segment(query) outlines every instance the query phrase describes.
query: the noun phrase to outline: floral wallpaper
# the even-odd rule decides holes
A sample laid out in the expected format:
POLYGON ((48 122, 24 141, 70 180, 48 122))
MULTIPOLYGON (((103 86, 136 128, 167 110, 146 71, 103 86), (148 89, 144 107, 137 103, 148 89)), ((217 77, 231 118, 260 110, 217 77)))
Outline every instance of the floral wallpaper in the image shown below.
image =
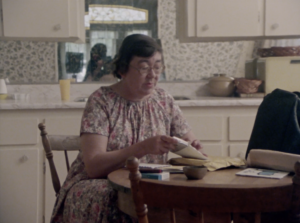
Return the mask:
POLYGON ((244 45, 243 41, 227 42, 192 43, 180 43, 178 39, 176 39, 176 0, 161 0, 159 6, 158 14, 159 16, 158 23, 159 21, 159 35, 162 42, 164 53, 164 57, 166 64, 166 75, 168 80, 198 80, 209 77, 215 73, 224 73, 230 76, 236 76, 236 70, 244 45))
MULTIPOLYGON (((180 43, 176 36, 176 0, 159 0, 158 10, 159 34, 164 51, 164 55, 166 66, 166 80, 183 80, 188 81, 204 79, 209 77, 215 73, 224 73, 230 76, 242 76, 244 61, 242 61, 244 52, 245 45, 243 41, 229 42, 193 43, 180 43)), ((30 83, 46 83, 57 81, 57 66, 56 43, 46 42, 16 41, 0 41, 0 78, 4 78, 8 77, 11 82, 30 83)))
POLYGON ((56 69, 57 58, 56 55, 56 43, 50 42, 42 42, 20 41, 0 41, 0 78, 9 78, 9 81, 13 83, 42 83, 53 82, 57 80, 56 75, 57 74, 56 69))

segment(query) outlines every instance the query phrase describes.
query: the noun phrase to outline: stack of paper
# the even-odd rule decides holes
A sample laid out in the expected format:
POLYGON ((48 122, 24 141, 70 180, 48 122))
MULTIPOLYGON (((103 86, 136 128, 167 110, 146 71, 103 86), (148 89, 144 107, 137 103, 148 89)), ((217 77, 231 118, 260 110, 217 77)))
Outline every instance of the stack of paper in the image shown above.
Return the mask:
POLYGON ((159 169, 167 167, 171 167, 171 165, 169 164, 163 164, 147 163, 140 163, 139 166, 139 168, 146 168, 155 169, 159 169))
POLYGON ((286 172, 274 170, 263 169, 253 168, 248 168, 244 170, 236 173, 236 175, 243 176, 260 177, 267 178, 280 179, 288 175, 289 173, 290 172, 286 172))

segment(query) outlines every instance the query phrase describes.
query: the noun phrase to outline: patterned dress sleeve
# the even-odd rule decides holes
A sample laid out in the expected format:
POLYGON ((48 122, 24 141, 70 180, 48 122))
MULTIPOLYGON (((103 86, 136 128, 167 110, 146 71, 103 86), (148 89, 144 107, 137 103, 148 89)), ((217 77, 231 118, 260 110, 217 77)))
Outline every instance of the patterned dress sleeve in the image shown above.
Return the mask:
POLYGON ((184 117, 180 108, 175 102, 172 96, 169 94, 165 92, 165 99, 166 107, 168 108, 171 120, 170 135, 172 136, 181 137, 183 136, 191 130, 191 128, 184 117))
POLYGON ((181 136, 183 136, 191 130, 191 128, 184 117, 181 110, 177 104, 173 103, 172 117, 171 128, 171 136, 183 137, 181 136))
POLYGON ((90 96, 85 108, 82 118, 81 125, 80 134, 87 133, 93 133, 105 136, 109 136, 109 115, 107 111, 107 106, 105 98, 101 90, 102 89, 99 89, 90 96))

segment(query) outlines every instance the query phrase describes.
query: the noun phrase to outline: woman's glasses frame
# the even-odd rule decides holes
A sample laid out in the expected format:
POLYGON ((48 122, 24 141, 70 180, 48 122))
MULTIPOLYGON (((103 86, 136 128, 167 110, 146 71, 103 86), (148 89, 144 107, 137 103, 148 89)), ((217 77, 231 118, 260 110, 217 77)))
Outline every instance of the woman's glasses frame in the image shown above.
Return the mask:
POLYGON ((150 71, 152 71, 156 74, 158 75, 161 74, 165 67, 166 66, 158 66, 156 65, 152 67, 149 66, 145 67, 141 67, 139 68, 131 65, 129 66, 137 70, 141 75, 146 76, 148 74, 149 74, 150 71))

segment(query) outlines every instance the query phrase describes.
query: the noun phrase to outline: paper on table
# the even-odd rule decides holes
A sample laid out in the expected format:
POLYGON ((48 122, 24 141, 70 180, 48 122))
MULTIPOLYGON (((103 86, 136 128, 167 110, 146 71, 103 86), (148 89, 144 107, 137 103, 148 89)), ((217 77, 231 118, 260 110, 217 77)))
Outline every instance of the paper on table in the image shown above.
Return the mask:
POLYGON ((146 172, 150 173, 152 170, 153 172, 157 170, 158 171, 173 173, 183 173, 183 167, 185 166, 175 166, 168 164, 162 164, 144 163, 140 163, 139 165, 139 169, 141 173, 146 172))
POLYGON ((174 136, 173 136, 178 142, 177 146, 172 152, 183 157, 187 158, 191 158, 198 159, 207 160, 208 158, 201 153, 202 152, 197 151, 194 147, 190 145, 190 143, 174 136))
POLYGON ((140 163, 139 166, 139 168, 144 168, 157 169, 161 169, 167 167, 171 167, 171 165, 169 164, 162 164, 146 163, 140 163))
POLYGON ((288 175, 289 173, 290 172, 286 172, 274 170, 263 169, 253 168, 248 168, 244 170, 236 173, 236 175, 243 176, 261 177, 266 178, 280 179, 288 175))
POLYGON ((186 158, 180 157, 172 158, 167 162, 171 164, 171 165, 175 165, 194 166, 206 166, 209 171, 213 171, 224 168, 228 167, 233 166, 237 167, 246 166, 246 162, 244 159, 235 157, 231 157, 213 156, 208 156, 207 160, 196 159, 186 158))

